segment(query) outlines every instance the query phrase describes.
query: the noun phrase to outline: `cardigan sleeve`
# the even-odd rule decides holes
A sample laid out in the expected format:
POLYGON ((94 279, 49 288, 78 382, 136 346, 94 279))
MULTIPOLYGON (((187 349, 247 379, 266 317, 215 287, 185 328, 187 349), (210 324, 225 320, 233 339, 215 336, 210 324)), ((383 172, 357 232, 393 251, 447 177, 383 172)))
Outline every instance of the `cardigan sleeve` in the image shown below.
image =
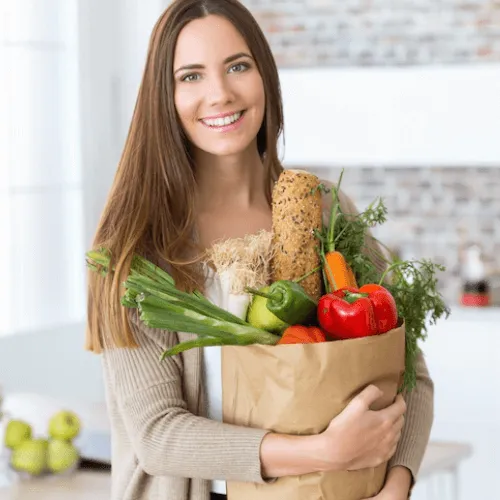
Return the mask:
POLYGON ((412 475, 412 486, 415 482, 429 441, 434 415, 434 385, 429 373, 422 350, 420 351, 417 358, 416 371, 416 384, 415 388, 404 396, 407 407, 402 435, 395 454, 389 462, 389 467, 393 467, 399 465, 408 468, 412 475))
MULTIPOLYGON (((395 454, 389 462, 388 467, 403 466, 409 470, 412 476, 412 488, 415 482, 429 441, 434 415, 434 386, 427 367, 423 352, 419 350, 416 365, 416 385, 413 390, 404 394, 407 407, 402 435, 395 454)), ((366 242, 367 251, 375 265, 382 270, 387 265, 380 257, 382 250, 374 238, 369 233, 366 242)), ((340 191, 339 196, 341 205, 345 213, 352 214, 358 213, 356 206, 350 198, 340 191)), ((327 195, 323 199, 325 217, 330 214, 331 196, 327 195)), ((327 181, 322 181, 329 188, 332 184, 327 181)))
POLYGON ((182 376, 182 356, 174 356, 159 363, 159 356, 163 350, 177 343, 177 333, 149 328, 137 319, 131 321, 131 326, 139 346, 135 348, 107 348, 102 354, 108 383, 114 392, 120 417, 124 422, 127 436, 115 437, 130 440, 139 465, 146 473, 153 476, 171 476, 261 483, 265 481, 261 474, 260 451, 261 442, 268 431, 253 428, 230 425, 195 415, 188 411, 186 402, 183 397, 182 376))

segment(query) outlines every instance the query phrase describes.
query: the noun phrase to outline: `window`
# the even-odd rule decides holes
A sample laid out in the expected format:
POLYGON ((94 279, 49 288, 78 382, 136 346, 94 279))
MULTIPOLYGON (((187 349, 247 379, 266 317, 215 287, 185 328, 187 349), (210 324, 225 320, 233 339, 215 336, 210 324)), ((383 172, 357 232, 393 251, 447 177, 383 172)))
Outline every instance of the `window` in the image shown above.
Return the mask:
POLYGON ((3 71, 0 75, 1 116, 0 129, 0 336, 22 331, 40 330, 80 321, 84 318, 85 302, 84 228, 78 94, 77 0, 3 0, 1 10, 0 61, 3 71))

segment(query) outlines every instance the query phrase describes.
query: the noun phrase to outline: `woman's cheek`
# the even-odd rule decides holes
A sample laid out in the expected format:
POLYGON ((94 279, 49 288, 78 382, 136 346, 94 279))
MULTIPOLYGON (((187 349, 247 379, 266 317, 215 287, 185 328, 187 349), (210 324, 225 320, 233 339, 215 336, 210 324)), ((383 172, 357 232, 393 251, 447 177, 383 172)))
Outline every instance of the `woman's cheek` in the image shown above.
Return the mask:
POLYGON ((199 98, 193 90, 189 91, 190 90, 181 88, 176 91, 175 98, 175 104, 179 115, 183 117, 187 117, 194 114, 199 98))

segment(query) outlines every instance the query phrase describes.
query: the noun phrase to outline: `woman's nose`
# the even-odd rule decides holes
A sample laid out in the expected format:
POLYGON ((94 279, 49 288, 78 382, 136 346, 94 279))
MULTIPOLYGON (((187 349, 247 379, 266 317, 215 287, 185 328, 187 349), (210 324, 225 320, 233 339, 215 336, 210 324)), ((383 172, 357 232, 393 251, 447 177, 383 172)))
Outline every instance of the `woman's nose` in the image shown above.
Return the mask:
POLYGON ((207 97, 208 103, 212 106, 221 105, 229 103, 234 99, 234 95, 229 81, 228 80, 227 75, 212 77, 209 83, 207 97))

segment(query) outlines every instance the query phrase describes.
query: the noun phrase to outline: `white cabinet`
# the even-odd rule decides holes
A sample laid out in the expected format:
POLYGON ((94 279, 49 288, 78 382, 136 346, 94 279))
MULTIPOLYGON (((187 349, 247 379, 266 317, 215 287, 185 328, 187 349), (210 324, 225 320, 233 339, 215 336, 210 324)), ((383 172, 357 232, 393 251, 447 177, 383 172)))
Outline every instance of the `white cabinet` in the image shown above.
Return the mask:
MULTIPOLYGON (((494 308, 481 310, 453 309, 450 318, 430 327, 428 339, 422 346, 435 386, 435 416, 431 439, 467 442, 473 446, 473 455, 460 466, 459 484, 460 492, 460 500, 470 500, 495 498, 498 493, 497 477, 500 463, 500 309, 494 308)), ((426 499, 423 486, 416 489, 415 499, 426 499)))
POLYGON ((379 165, 400 167, 417 165, 456 166, 482 165, 496 167, 500 159, 500 143, 497 136, 500 101, 498 97, 500 65, 446 65, 405 67, 329 68, 280 68, 285 122, 285 147, 281 149, 287 167, 307 165, 312 168, 375 166, 379 165))

